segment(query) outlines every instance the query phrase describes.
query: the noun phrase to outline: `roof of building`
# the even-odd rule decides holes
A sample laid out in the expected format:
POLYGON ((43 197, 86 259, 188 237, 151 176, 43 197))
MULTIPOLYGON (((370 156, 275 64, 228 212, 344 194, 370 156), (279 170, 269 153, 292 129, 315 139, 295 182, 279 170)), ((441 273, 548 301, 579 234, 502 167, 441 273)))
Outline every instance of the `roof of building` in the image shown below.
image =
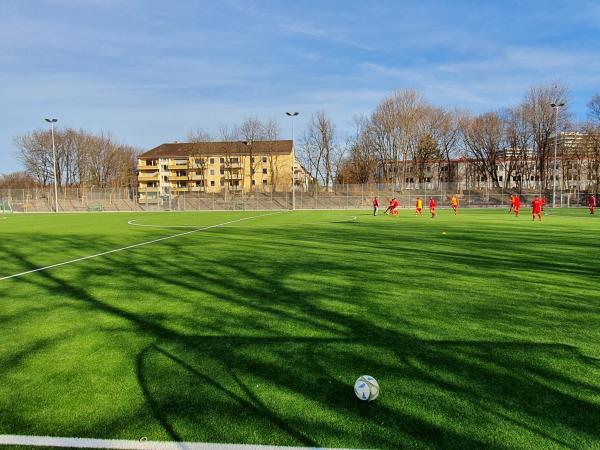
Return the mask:
POLYGON ((192 155, 207 156, 215 156, 235 154, 240 155, 248 155, 252 154, 261 155, 286 154, 291 154, 292 150, 292 140, 279 140, 277 141, 254 141, 251 143, 244 141, 216 142, 180 143, 165 143, 146 152, 138 156, 142 159, 188 157, 192 155))

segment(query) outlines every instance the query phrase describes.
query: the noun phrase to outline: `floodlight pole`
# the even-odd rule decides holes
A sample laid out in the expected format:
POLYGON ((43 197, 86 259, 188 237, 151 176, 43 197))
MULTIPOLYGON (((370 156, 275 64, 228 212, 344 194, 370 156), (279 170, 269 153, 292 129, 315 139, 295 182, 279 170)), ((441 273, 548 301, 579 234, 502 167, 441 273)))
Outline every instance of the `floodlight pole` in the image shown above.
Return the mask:
POLYGON ((54 134, 54 125, 57 121, 57 119, 53 118, 50 119, 46 118, 45 121, 51 124, 52 147, 53 155, 53 170, 54 182, 55 212, 57 213, 59 212, 58 201, 57 174, 56 159, 55 141, 54 134))
POLYGON ((555 132, 554 151, 553 174, 553 190, 552 207, 554 210, 556 203, 556 189, 557 167, 557 155, 558 133, 558 108, 564 106, 564 103, 554 104, 556 103, 551 103, 551 107, 554 109, 555 115, 555 132))
POLYGON ((291 117, 292 127, 292 178, 291 176, 292 182, 292 210, 296 209, 295 181, 295 156, 294 133, 294 117, 298 116, 300 112, 286 112, 287 116, 291 117))

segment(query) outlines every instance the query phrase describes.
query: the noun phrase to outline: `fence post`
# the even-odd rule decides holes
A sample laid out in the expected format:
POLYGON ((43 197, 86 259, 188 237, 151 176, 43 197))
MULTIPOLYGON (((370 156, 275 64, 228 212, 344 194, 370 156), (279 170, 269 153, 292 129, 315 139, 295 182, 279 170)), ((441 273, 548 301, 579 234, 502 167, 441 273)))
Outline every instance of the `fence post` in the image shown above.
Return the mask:
POLYGON ((348 184, 346 184, 346 209, 349 209, 349 191, 348 184))

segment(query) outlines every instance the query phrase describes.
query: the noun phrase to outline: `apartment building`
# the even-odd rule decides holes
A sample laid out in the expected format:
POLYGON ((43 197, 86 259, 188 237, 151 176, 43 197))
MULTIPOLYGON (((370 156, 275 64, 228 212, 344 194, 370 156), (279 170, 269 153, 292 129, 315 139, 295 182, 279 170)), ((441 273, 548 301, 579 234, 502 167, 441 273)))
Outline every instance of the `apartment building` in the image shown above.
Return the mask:
POLYGON ((253 192, 272 192, 289 191, 291 187, 293 169, 296 189, 307 189, 310 176, 298 161, 294 160, 292 169, 293 145, 291 140, 279 141, 172 143, 163 144, 138 156, 138 175, 139 201, 147 203, 157 201, 162 197, 194 193, 253 192))

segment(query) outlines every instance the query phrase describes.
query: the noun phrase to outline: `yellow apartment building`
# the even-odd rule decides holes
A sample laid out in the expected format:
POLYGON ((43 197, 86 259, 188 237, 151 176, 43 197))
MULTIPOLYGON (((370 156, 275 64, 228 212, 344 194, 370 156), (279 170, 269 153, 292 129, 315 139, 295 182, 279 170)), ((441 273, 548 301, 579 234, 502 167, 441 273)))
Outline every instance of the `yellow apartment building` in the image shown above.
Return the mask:
POLYGON ((139 201, 148 203, 157 202, 160 197, 169 196, 174 197, 186 193, 259 192, 282 192, 291 190, 293 169, 297 189, 307 188, 309 179, 308 173, 295 158, 292 170, 293 146, 291 139, 281 141, 172 143, 163 144, 138 156, 138 175, 139 201))

